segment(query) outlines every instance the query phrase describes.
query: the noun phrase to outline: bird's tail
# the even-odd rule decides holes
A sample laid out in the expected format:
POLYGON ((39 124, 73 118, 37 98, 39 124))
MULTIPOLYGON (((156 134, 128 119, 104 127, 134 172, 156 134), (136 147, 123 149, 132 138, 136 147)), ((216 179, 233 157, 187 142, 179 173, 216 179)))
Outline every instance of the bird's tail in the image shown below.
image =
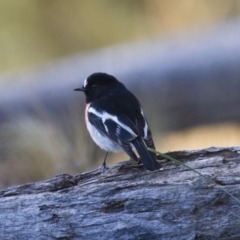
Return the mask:
POLYGON ((160 162, 159 164, 154 156, 154 154, 150 154, 150 153, 147 149, 141 138, 142 137, 136 137, 132 142, 133 145, 137 151, 141 159, 145 169, 150 170, 157 170, 161 168, 160 162))

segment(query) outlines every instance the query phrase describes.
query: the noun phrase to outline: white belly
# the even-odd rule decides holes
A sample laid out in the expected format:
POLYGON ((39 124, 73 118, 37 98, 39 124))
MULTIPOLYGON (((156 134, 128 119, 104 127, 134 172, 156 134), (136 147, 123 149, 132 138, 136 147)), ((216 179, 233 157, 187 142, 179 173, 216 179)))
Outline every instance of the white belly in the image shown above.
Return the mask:
POLYGON ((119 145, 115 143, 108 138, 99 133, 99 132, 88 120, 87 123, 87 128, 92 138, 97 145, 102 149, 106 151, 113 152, 121 151, 122 150, 119 145))
POLYGON ((106 137, 99 133, 99 132, 88 120, 88 109, 90 106, 90 104, 89 103, 86 107, 85 114, 85 121, 87 126, 88 132, 89 130, 90 135, 96 144, 102 149, 106 151, 113 152, 121 151, 122 150, 119 145, 113 142, 106 137))

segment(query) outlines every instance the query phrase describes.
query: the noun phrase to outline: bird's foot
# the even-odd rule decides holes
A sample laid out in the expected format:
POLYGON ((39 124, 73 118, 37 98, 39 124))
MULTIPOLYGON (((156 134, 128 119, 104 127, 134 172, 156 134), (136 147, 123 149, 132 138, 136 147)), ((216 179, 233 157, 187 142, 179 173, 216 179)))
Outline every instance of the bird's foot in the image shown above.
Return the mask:
POLYGON ((100 170, 105 171, 108 169, 108 165, 107 167, 106 162, 103 162, 101 166, 99 168, 100 170))

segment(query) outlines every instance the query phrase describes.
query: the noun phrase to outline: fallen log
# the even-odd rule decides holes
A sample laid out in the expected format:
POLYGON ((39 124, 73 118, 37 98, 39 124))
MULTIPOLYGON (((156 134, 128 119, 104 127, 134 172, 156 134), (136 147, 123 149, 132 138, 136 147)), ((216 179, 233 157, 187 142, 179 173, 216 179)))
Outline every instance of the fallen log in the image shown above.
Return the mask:
POLYGON ((240 203, 221 189, 224 188, 240 200, 240 146, 230 148, 210 148, 197 151, 191 151, 173 152, 169 154, 209 177, 210 182, 182 166, 176 165, 171 162, 161 159, 163 170, 151 172, 143 170, 143 166, 131 161, 122 162, 108 168, 104 171, 99 169, 73 176, 66 174, 59 175, 49 180, 12 187, 0 192, 0 239, 8 240, 17 239, 40 239, 156 239, 240 239, 240 203))

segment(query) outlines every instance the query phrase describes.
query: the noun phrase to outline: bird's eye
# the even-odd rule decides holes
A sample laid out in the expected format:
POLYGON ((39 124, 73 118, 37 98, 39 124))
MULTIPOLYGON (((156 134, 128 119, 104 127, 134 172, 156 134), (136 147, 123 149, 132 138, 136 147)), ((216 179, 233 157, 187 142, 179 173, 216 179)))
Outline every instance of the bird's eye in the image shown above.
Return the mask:
POLYGON ((91 86, 91 90, 96 90, 97 88, 97 84, 96 86, 95 84, 91 86))

